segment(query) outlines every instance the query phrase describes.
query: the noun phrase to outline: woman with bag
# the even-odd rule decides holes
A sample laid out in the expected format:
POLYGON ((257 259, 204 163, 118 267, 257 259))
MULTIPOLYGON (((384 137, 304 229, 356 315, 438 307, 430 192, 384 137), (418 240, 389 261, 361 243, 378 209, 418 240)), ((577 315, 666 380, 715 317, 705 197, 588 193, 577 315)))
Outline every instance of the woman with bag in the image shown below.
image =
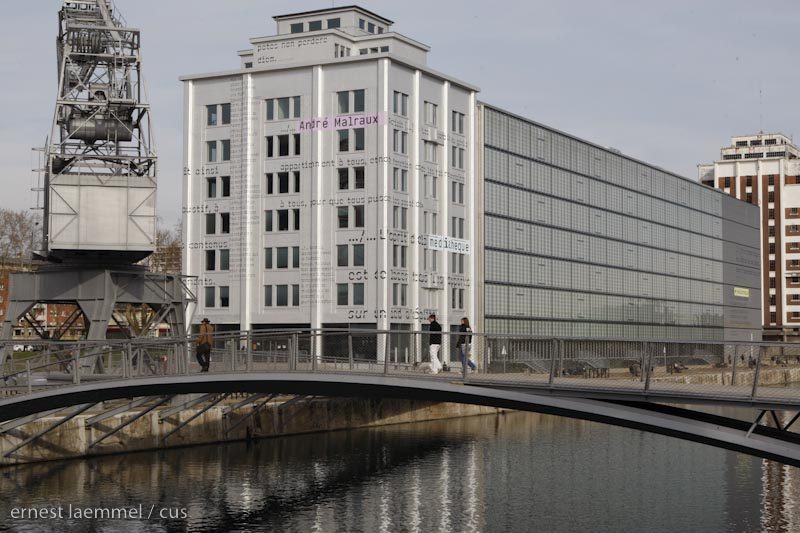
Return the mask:
POLYGON ((471 338, 471 332, 472 332, 469 321, 467 317, 462 317, 459 329, 460 334, 457 342, 457 346, 460 350, 462 366, 465 365, 469 366, 470 370, 475 371, 477 367, 473 360, 470 358, 471 338))

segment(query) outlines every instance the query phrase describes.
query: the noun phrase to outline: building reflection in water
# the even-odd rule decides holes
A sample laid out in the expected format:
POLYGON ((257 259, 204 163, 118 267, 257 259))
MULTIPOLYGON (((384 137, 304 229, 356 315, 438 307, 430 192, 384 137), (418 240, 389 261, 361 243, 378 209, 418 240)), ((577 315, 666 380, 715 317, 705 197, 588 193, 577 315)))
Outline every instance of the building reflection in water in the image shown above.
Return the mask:
MULTIPOLYGON (((796 503, 800 491, 796 469, 705 446, 641 432, 554 417, 522 413, 261 440, 249 445, 244 443, 188 448, 0 469, 0 530, 39 531, 42 523, 9 523, 9 506, 69 504, 92 507, 138 505, 189 508, 189 519, 142 524, 142 530, 187 529, 223 531, 241 529, 310 531, 416 531, 593 530, 600 531, 665 530, 744 530, 797 531, 800 525, 796 503)), ((86 522, 58 523, 58 531, 84 531, 86 522)))

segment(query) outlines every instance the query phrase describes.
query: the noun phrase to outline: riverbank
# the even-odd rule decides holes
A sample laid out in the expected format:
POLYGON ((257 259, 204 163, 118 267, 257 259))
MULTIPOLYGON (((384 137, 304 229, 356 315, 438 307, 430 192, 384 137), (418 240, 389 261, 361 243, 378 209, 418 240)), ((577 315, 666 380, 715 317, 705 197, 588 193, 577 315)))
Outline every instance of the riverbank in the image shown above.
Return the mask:
MULTIPOLYGON (((232 410, 238 400, 233 399, 204 411, 202 406, 189 407, 161 420, 164 412, 189 398, 183 397, 140 417, 97 444, 92 444, 111 430, 135 417, 140 410, 121 413, 93 425, 86 423, 98 413, 87 412, 71 419, 6 458, 6 454, 21 442, 62 420, 60 416, 44 417, 9 431, 0 438, 0 466, 92 456, 236 441, 252 438, 262 438, 427 421, 499 413, 499 409, 474 405, 386 399, 334 398, 300 398, 282 397, 273 399, 253 414, 254 408, 262 403, 258 401, 232 410)), ((108 408, 114 408, 118 403, 109 403, 108 408)))

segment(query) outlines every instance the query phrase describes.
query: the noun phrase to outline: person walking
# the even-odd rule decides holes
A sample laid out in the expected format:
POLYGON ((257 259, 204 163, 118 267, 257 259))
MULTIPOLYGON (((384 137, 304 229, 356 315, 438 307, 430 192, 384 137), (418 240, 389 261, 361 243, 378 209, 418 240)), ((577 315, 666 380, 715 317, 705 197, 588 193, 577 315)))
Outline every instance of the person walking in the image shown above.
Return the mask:
POLYGON ((439 360, 438 355, 440 351, 442 335, 441 334, 442 328, 436 319, 436 314, 431 314, 428 318, 430 323, 429 346, 429 350, 431 369, 431 373, 437 374, 442 370, 442 366, 439 360))
POLYGON ((476 371, 476 364, 470 359, 471 339, 471 334, 472 332, 469 321, 467 317, 462 317, 459 329, 460 334, 457 341, 457 347, 459 348, 461 356, 462 368, 466 365, 469 366, 469 370, 476 371))
POLYGON ((214 328, 211 324, 209 318, 204 318, 201 323, 199 330, 199 335, 197 339, 196 358, 201 367, 201 372, 209 372, 211 349, 213 342, 213 338, 214 328))

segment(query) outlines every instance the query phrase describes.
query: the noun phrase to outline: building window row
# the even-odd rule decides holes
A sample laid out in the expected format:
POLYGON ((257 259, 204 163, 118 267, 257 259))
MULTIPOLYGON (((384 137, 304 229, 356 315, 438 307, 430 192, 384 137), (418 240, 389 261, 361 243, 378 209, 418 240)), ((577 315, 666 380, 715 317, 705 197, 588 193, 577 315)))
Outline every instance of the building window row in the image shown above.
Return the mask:
POLYGON ((374 33, 381 34, 386 30, 382 27, 371 22, 367 21, 363 19, 359 19, 359 29, 363 30, 369 33, 376 34, 374 33))
POLYGON ((301 141, 300 134, 283 134, 285 135, 266 136, 266 158, 294 156, 301 155, 301 141))
POLYGON ((365 266, 365 249, 363 244, 345 245, 337 245, 337 267, 361 266, 365 266), (352 257, 350 254, 350 250, 352 250, 352 257))
POLYGON ((451 273, 458 274, 465 274, 465 255, 455 253, 451 253, 451 273))
POLYGON ((406 169, 402 169, 395 167, 393 169, 393 190, 399 192, 408 192, 408 172, 406 169))
POLYGON ((266 195, 297 193, 301 193, 300 172, 298 171, 290 172, 266 173, 266 195))
POLYGON ((392 290, 392 306, 408 306, 408 285, 401 283, 393 283, 392 290))
POLYGON ((464 156, 465 152, 464 148, 453 146, 451 148, 451 166, 455 168, 463 170, 464 168, 464 156))
POLYGON ((265 307, 286 307, 290 306, 290 288, 291 290, 291 306, 296 307, 300 306, 300 285, 296 284, 291 285, 285 284, 277 285, 264 285, 264 303, 265 307))
POLYGON ((207 126, 228 125, 231 121, 231 105, 230 103, 223 104, 206 105, 207 121, 207 126))
POLYGON ((394 91, 393 96, 393 113, 404 117, 408 117, 408 100, 409 96, 406 94, 398 91, 394 91))
POLYGON ((205 250, 205 270, 208 271, 216 271, 214 270, 226 271, 230 270, 230 251, 227 249, 223 249, 219 250, 205 250), (217 264, 217 257, 219 261, 217 264))
POLYGON ((360 90, 342 91, 336 92, 337 99, 338 114, 361 113, 365 111, 365 89, 358 89, 360 90))
POLYGON ((222 308, 226 308, 230 307, 230 293, 229 286, 221 286, 217 287, 211 286, 206 286, 204 289, 204 301, 206 308, 214 308, 218 307, 222 308))
POLYGON ((340 229, 346 229, 351 227, 357 228, 361 228, 365 227, 365 209, 364 205, 356 205, 358 206, 344 207, 337 207, 337 227, 340 229), (352 210, 352 217, 351 214, 351 208, 352 210), (352 221, 352 227, 351 225, 351 219, 352 221))
POLYGON ((408 246, 404 245, 393 245, 393 257, 392 266, 395 268, 407 268, 407 258, 408 246))
POLYGON ((363 283, 354 283, 350 284, 344 283, 340 283, 336 285, 337 297, 337 306, 347 306, 351 305, 356 306, 363 306, 365 301, 365 287, 363 283), (352 292, 352 300, 349 298, 352 292))
POLYGON ((362 167, 342 168, 337 168, 338 180, 338 190, 361 189, 365 189, 365 167, 361 166, 362 167))
POLYGON ((277 210, 265 210, 265 231, 269 232, 278 231, 296 231, 300 230, 300 209, 281 209, 277 210))
MULTIPOLYGON (((299 22, 290 24, 290 30, 291 34, 302 33, 305 31, 319 31, 323 29, 323 21, 321 20, 307 21, 307 30, 305 30, 306 22, 299 22)), ((327 25, 327 29, 340 28, 341 23, 341 19, 337 17, 338 18, 331 18, 326 20, 327 25)))
POLYGON ((451 181, 451 202, 455 204, 464 205, 464 191, 465 187, 464 183, 462 183, 455 181, 451 181))
POLYGON ((464 128, 465 114, 454 110, 451 113, 451 131, 455 133, 464 134, 464 128))
POLYGON ((214 235, 218 233, 218 228, 220 234, 230 234, 230 213, 224 212, 226 213, 212 213, 206 214, 205 221, 205 235, 214 235))
POLYGON ((424 101, 424 113, 425 123, 432 126, 437 126, 438 122, 438 105, 432 102, 424 101))
POLYGON ((438 163, 438 146, 435 142, 429 141, 423 141, 423 150, 425 161, 431 163, 438 163))
POLYGON ((265 247, 265 262, 264 260, 265 269, 295 269, 300 268, 300 248, 296 246, 294 247, 265 247))
POLYGON ((394 129, 393 132, 393 152, 401 154, 407 154, 407 143, 408 133, 400 130, 394 129))
POLYGON ((222 140, 218 141, 207 141, 207 162, 218 162, 218 144, 221 151, 221 156, 220 161, 229 161, 231 157, 231 147, 230 140, 222 140))
POLYGON ((408 208, 396 206, 393 206, 393 229, 407 230, 408 214, 408 208))
POLYGON ((337 130, 338 140, 338 146, 339 152, 362 151, 365 149, 365 132, 364 128, 356 128, 351 130, 346 129, 342 130, 337 130))
POLYGON ((351 56, 352 49, 339 44, 335 42, 334 48, 335 52, 334 53, 334 58, 343 57, 347 57, 351 56))
POLYGON ((218 177, 210 177, 206 178, 206 197, 210 199, 221 197, 230 197, 231 194, 230 189, 230 176, 222 176, 218 177))
POLYGON ((451 289, 451 309, 464 309, 464 289, 457 289, 453 288, 455 289, 451 289))
POLYGON ((378 47, 364 48, 359 50, 359 54, 361 55, 365 55, 373 53, 376 53, 389 52, 389 46, 380 46, 382 47, 378 47))
POLYGON ((292 118, 301 118, 301 96, 293 96, 291 97, 285 97, 266 99, 266 121, 285 120, 292 118))

